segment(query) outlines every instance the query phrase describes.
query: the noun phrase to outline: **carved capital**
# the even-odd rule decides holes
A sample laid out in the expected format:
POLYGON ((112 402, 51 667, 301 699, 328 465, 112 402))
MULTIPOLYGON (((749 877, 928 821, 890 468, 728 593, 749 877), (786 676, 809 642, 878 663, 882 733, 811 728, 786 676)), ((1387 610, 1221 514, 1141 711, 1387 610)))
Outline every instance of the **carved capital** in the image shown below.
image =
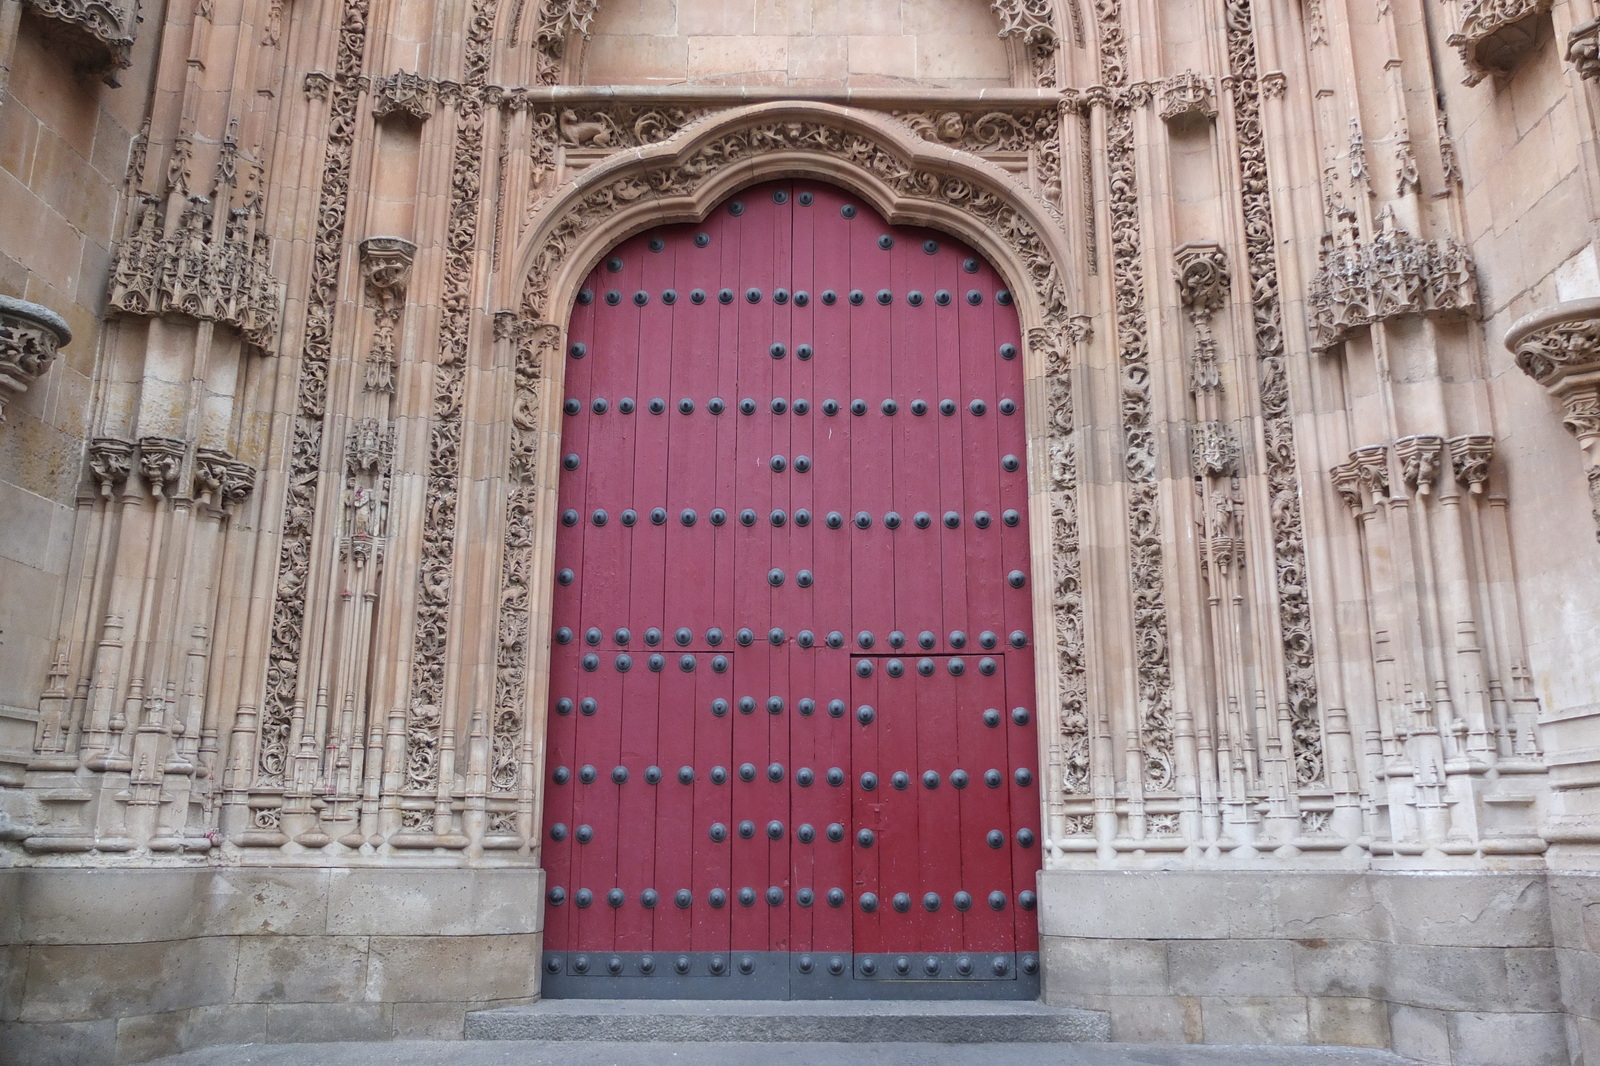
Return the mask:
POLYGON ((1220 245, 1213 241, 1194 241, 1179 246, 1175 251, 1174 274, 1184 306, 1195 316, 1207 317, 1226 303, 1231 282, 1227 255, 1220 245))
POLYGON ((1600 299, 1587 299, 1561 303, 1516 321, 1507 334, 1505 344, 1514 353, 1518 367, 1546 388, 1559 395, 1572 383, 1582 383, 1600 373, 1600 299))
POLYGON ((1487 481, 1489 464, 1493 456, 1495 440, 1491 434, 1472 434, 1453 437, 1447 441, 1453 472, 1456 480, 1474 494, 1482 494, 1487 481))
POLYGON ((1349 461, 1353 466, 1361 485, 1370 495, 1373 500, 1386 499, 1390 496, 1390 479, 1388 465, 1388 449, 1386 445, 1372 445, 1359 448, 1350 454, 1349 461))
POLYGON ((1509 72, 1535 42, 1538 26, 1537 17, 1549 11, 1552 0, 1468 0, 1463 8, 1460 31, 1447 37, 1447 43, 1458 50, 1467 72, 1462 84, 1473 86, 1491 76, 1499 77, 1509 72))
POLYGON ((303 89, 307 97, 314 100, 327 100, 332 81, 331 76, 321 71, 310 71, 303 78, 303 89))
POLYGON ((1352 460, 1337 465, 1329 471, 1333 485, 1347 507, 1354 512, 1359 513, 1362 507, 1362 480, 1358 465, 1352 460))
POLYGON ((1593 18, 1575 26, 1569 34, 1566 49, 1566 56, 1581 77, 1590 80, 1600 80, 1600 18, 1593 18))
POLYGON ((397 112, 409 115, 419 121, 425 121, 432 115, 434 91, 433 82, 418 73, 402 71, 375 79, 372 86, 372 112, 375 118, 381 120, 397 112))
POLYGON ((84 75, 99 78, 111 87, 119 86, 118 73, 130 65, 138 18, 136 3, 125 6, 110 0, 26 0, 27 6, 58 30, 55 43, 76 70, 84 75))
POLYGON ((4 422, 4 406, 7 401, 26 392, 29 386, 48 370, 59 349, 71 341, 71 333, 65 321, 56 313, 41 305, 0 295, 0 422, 4 422))
POLYGON ((139 474, 148 482, 152 492, 158 497, 171 496, 171 490, 178 482, 188 447, 186 442, 178 439, 154 436, 140 438, 138 445, 139 474))
POLYGON ((88 450, 88 462, 90 470, 100 489, 102 496, 109 499, 114 490, 126 482, 131 473, 134 447, 131 442, 109 437, 98 437, 91 441, 88 450))
POLYGON ((256 482, 257 472, 253 466, 235 459, 228 461, 219 487, 220 497, 219 502, 226 506, 236 506, 244 502, 253 490, 256 482))
POLYGON ((360 264, 367 297, 375 304, 386 309, 397 306, 404 301, 406 288, 411 273, 416 247, 414 243, 403 238, 390 236, 375 236, 363 240, 359 246, 360 264))
POLYGON ((225 450, 209 448, 198 448, 196 454, 193 475, 195 497, 206 504, 221 503, 220 491, 228 473, 228 466, 233 457, 225 450))
POLYGON ((1444 440, 1436 435, 1413 435, 1397 439, 1393 445, 1396 458, 1401 463, 1402 478, 1409 489, 1419 495, 1428 496, 1438 480, 1444 447, 1444 440))
POLYGON ((1158 84, 1160 117, 1168 123, 1188 119, 1211 120, 1217 113, 1213 79, 1190 70, 1164 79, 1158 84))

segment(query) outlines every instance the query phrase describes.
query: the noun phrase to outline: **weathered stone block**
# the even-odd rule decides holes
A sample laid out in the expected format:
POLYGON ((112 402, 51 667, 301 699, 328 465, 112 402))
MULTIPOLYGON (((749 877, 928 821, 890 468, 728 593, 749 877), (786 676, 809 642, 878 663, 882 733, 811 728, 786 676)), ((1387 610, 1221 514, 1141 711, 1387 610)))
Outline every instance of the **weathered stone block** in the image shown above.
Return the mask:
POLYGON ((1369 891, 1388 916, 1387 939, 1403 944, 1536 947, 1551 944, 1547 897, 1541 875, 1478 872, 1452 873, 1433 871, 1425 873, 1386 873, 1371 879, 1369 891))
POLYGON ((1560 980, 1563 1009, 1569 1012, 1590 1019, 1600 1019, 1600 955, 1584 951, 1559 949, 1555 952, 1560 980))
POLYGON ((169 941, 204 935, 206 911, 200 886, 211 871, 66 868, 26 871, 21 890, 21 934, 29 943, 77 945, 169 941))
POLYGON ((1052 988, 1075 993, 1117 995, 1169 995, 1172 990, 1168 974, 1167 941, 1095 939, 1051 936, 1040 939, 1042 964, 1052 988))
POLYGON ((1396 1054, 1425 1063, 1450 1063, 1450 1041, 1447 1012, 1401 1005, 1390 1007, 1391 1048, 1396 1054))
POLYGON ((1175 871, 1042 871, 1039 876, 1040 934, 1097 938, 1172 939, 1224 939, 1230 936, 1228 906, 1229 875, 1175 871), (1173 907, 1173 899, 1184 899, 1184 907, 1173 907))
POLYGON ((208 909, 207 932, 213 935, 224 933, 243 935, 273 934, 288 935, 318 935, 327 931, 329 886, 332 875, 330 870, 268 869, 216 869, 204 885, 204 900, 208 909))
POLYGON ((365 997, 368 1002, 428 1002, 506 999, 538 995, 541 936, 536 934, 479 937, 423 936, 373 938, 370 946, 365 997))
POLYGON ((337 1004, 274 1004, 267 1007, 267 1039, 271 1042, 329 1042, 363 1040, 387 1040, 392 1037, 391 1005, 386 1003, 341 1003, 337 1004))
POLYGON ((422 931, 441 936, 459 936, 537 932, 543 881, 528 871, 422 870, 347 869, 330 871, 326 932, 339 935, 408 936, 422 931))
POLYGON ((1330 998, 1312 998, 1308 1000, 1309 1041, 1314 1044, 1390 1048, 1389 1011, 1387 1005, 1377 1000, 1364 998, 1334 997, 1330 998))
POLYGON ((1454 1066, 1568 1066, 1569 1061, 1563 1021, 1560 1014, 1454 1012, 1447 1016, 1454 1066))
POLYGON ((40 945, 31 947, 21 1019, 25 1021, 74 1021, 148 1014, 230 1001, 237 964, 238 944, 237 938, 218 937, 153 943, 98 945, 40 945))
POLYGON ((466 1012, 484 1007, 483 1003, 437 1002, 397 1003, 393 1005, 393 1034, 395 1039, 438 1040, 459 1040, 463 1037, 466 1012))
POLYGON ((1309 1036, 1307 1001, 1300 997, 1200 997, 1204 1043, 1245 1044, 1290 1044, 1305 1043, 1309 1036))
POLYGON ((1386 968, 1389 945, 1361 940, 1330 941, 1312 938, 1292 941, 1295 963, 1295 988, 1308 996, 1384 998, 1387 993, 1386 968))
POLYGON ((1280 996, 1296 987, 1293 945, 1283 940, 1171 941, 1166 948, 1171 991, 1181 995, 1204 996, 1280 996))
POLYGON ((265 936, 241 938, 234 998, 241 1002, 347 1002, 361 998, 366 982, 368 939, 364 937, 302 937, 265 936))
POLYGON ((112 1018, 93 1021, 45 1023, 12 1022, 0 1023, 0 1066, 82 1066, 86 1063, 108 1063, 113 1061, 116 1038, 116 1022, 112 1018))
POLYGON ((1200 1000, 1190 997, 1168 996, 1107 996, 1104 1008, 1110 1012, 1113 1041, 1136 1043, 1199 1043, 1204 1036, 1200 1000))

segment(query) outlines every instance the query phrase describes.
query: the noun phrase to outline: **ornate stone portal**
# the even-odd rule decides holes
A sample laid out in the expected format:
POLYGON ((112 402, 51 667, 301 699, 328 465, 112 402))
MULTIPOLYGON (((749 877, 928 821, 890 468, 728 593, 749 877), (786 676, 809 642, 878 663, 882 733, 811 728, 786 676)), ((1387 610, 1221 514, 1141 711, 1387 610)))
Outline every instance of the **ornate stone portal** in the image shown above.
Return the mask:
MULTIPOLYGON (((51 66, 46 9, 10 2, 0 26, 10 84, 3 161, 25 159, 28 235, 1 240, 0 315, 17 351, 1 368, 0 505, 28 516, 0 563, 0 588, 29 588, 29 614, 0 616, 0 808, 30 967, 18 1038, 46 1040, 114 1015, 163 1050, 204 1041, 208 1002, 128 999, 108 1012, 48 974, 55 946, 95 943, 112 966, 142 939, 214 938, 235 960, 270 955, 282 934, 363 957, 368 985, 339 985, 331 998, 382 1005, 384 1032, 413 1032, 402 1004, 426 1004, 448 1034, 471 1003, 536 996, 542 906, 540 821, 567 322, 580 280, 623 239, 698 219, 741 188, 778 176, 832 182, 897 222, 941 229, 978 248, 1006 277, 1023 325, 1045 869, 1038 884, 1045 988, 1052 1001, 1109 1010, 1119 1038, 1374 1043, 1436 1061, 1463 1059, 1501 1025, 1531 1062, 1575 1060, 1597 1023, 1562 975, 1594 959, 1576 915, 1594 886, 1576 873, 1600 848, 1600 689, 1587 635, 1600 618, 1589 517, 1596 485, 1595 247, 1570 212, 1598 216, 1574 130, 1593 130, 1593 14, 1559 3, 1469 3, 1445 17, 1414 0, 1273 5, 1233 0, 1195 26, 1114 0, 939 0, 920 5, 804 3, 719 17, 700 1, 472 0, 457 20, 399 16, 388 0, 344 0, 316 13, 272 0, 184 0, 163 32, 123 46, 131 97, 51 66), (103 908, 52 926, 51 907, 113 881, 136 894, 207 901, 144 930, 103 908), (1534 977, 1464 977, 1438 997, 1421 991, 1509 944, 1534 977), (102 134, 74 177, 46 175, 98 104, 102 134), (13 295, 46 302, 65 317, 42 332, 7 313, 13 295), (1495 95, 1508 89, 1538 97, 1533 138, 1495 95), (1145 983, 1106 965, 1123 948, 1160 958, 1145 983), (69 323, 79 339, 43 389, 32 387, 69 323), (1557 397, 1588 461, 1559 450, 1561 420, 1536 382, 1557 397), (1519 189, 1514 223, 1473 206, 1519 189), (49 111, 41 84, 78 107, 77 119, 49 111), (499 961, 462 966, 463 935, 499 961), (82 238, 71 268, 45 252, 82 238), (430 980, 402 981, 401 953, 430 980)), ((224 999, 244 1027, 275 985, 237 975, 224 999)), ((206 985, 210 957, 197 949, 173 963, 206 985)), ((272 1008, 306 1008, 325 992, 294 989, 272 1008)))

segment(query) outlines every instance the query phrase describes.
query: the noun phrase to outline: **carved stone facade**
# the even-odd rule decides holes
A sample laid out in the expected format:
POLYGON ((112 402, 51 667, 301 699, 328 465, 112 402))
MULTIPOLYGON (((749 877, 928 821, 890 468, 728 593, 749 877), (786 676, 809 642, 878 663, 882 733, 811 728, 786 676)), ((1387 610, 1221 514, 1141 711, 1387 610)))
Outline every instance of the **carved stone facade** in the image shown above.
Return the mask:
MULTIPOLYGON (((1435 1062, 1478 1061, 1499 1025, 1529 1063, 1600 1057, 1600 1022, 1584 989, 1600 958, 1578 917, 1600 891, 1600 675, 1592 650, 1600 599, 1600 253, 1594 240, 1596 20, 1573 0, 1226 1, 1210 19, 1112 0, 921 0, 911 3, 473 0, 457 8, 346 0, 315 10, 273 0, 184 0, 134 40, 135 11, 3 0, 0 21, 0 169, 18 191, 0 259, 0 893, 74 901, 89 868, 141 898, 241 899, 163 938, 241 938, 239 959, 267 954, 280 936, 404 942, 428 980, 343 982, 331 997, 381 1007, 388 1034, 414 1033, 404 1003, 456 1033, 474 1004, 537 997, 550 610, 568 321, 581 277, 625 238, 700 219, 743 187, 778 176, 842 185, 893 221, 939 228, 983 251, 1007 281, 1023 330, 1043 825, 1039 909, 1050 1002, 1107 1011, 1118 1039, 1368 1044, 1435 1062), (332 915, 357 881, 372 898, 428 901, 362 914, 360 931, 282 923, 271 908, 332 915), (1118 970, 1129 940, 1164 960, 1147 982, 1118 970), (1522 977, 1489 979, 1471 960, 1510 947, 1522 977), (66 25, 97 40, 98 66, 57 44, 66 25)), ((113 1004, 51 975, 55 949, 139 941, 98 901, 25 944, 17 1039, 72 1042, 106 1019, 175 1018, 151 1046, 174 1051, 266 1017, 261 981, 154 1007, 131 988, 113 1004)), ((170 965, 193 977, 208 956, 178 946, 170 965)))

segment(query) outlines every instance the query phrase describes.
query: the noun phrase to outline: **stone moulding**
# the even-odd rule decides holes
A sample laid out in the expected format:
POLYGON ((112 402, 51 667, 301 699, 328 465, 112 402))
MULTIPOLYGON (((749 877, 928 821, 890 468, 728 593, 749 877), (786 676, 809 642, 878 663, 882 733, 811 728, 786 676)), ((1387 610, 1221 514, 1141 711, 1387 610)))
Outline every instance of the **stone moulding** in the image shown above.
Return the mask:
POLYGON ((5 421, 5 403, 25 392, 29 386, 48 370, 59 349, 71 341, 71 332, 64 319, 43 305, 0 295, 0 423, 5 421))
POLYGON ((1447 37, 1447 43, 1457 49, 1468 72, 1462 83, 1472 87, 1489 77, 1504 77, 1533 45, 1538 31, 1538 17, 1550 11, 1552 0, 1470 0, 1463 8, 1460 31, 1447 37))
POLYGON ((1514 354, 1518 366, 1564 405, 1564 426, 1575 436, 1585 459, 1586 474, 1597 533, 1600 540, 1600 297, 1559 303, 1516 321, 1506 335, 1505 344, 1514 354))
MULTIPOLYGON (((1087 333, 1086 322, 1069 312, 1079 300, 1059 266, 1071 251, 1045 203, 1032 197, 1018 178, 974 156, 923 138, 894 118, 819 102, 771 102, 734 109, 692 127, 673 140, 612 157, 586 170, 553 199, 523 237, 508 281, 521 286, 498 294, 500 305, 519 309, 496 325, 501 335, 515 342, 518 386, 511 413, 518 433, 510 457, 506 514, 508 545, 500 598, 502 647, 530 648, 526 670, 518 654, 497 668, 496 732, 510 735, 544 695, 535 688, 550 637, 547 630, 551 575, 531 572, 524 559, 528 530, 554 526, 553 505, 542 495, 531 516, 530 469, 537 462, 539 485, 553 481, 554 448, 532 453, 532 438, 563 393, 561 349, 565 312, 586 270, 614 244, 649 227, 698 219, 737 188, 774 177, 811 177, 848 187, 893 223, 937 226, 972 244, 1009 278, 1029 346, 1030 376, 1044 379, 1049 397, 1048 423, 1028 427, 1049 458, 1049 477, 1036 483, 1036 503, 1052 515, 1051 534, 1034 543, 1036 644, 1056 647, 1059 655, 1038 657, 1037 691, 1063 693, 1061 729, 1078 742, 1058 783, 1081 789, 1087 784, 1086 632, 1077 547, 1077 472, 1069 374, 1074 346, 1087 333)), ((1065 831, 1056 817, 1054 835, 1065 831)))
POLYGON ((120 5, 96 0, 26 0, 27 8, 60 29, 59 38, 68 57, 83 76, 99 79, 113 87, 119 86, 118 73, 129 66, 138 18, 137 3, 131 11, 120 5))

